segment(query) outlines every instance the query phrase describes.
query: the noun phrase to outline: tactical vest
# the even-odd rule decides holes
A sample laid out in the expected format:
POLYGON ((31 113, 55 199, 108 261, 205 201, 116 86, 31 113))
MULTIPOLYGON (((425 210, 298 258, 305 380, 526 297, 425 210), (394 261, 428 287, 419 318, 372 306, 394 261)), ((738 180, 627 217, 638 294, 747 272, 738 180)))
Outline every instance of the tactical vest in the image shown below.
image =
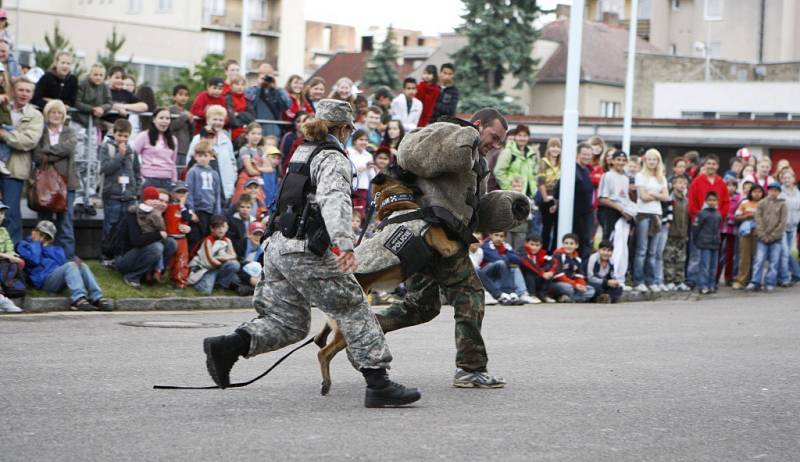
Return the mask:
POLYGON ((276 212, 271 216, 267 229, 267 235, 270 236, 278 230, 286 238, 302 240, 308 240, 308 247, 315 255, 322 256, 330 246, 330 238, 318 205, 310 202, 309 197, 316 192, 316 188, 311 179, 310 170, 311 162, 317 154, 324 150, 334 150, 346 155, 339 145, 335 143, 325 141, 317 144, 305 162, 290 162, 287 173, 281 182, 276 203, 276 212))

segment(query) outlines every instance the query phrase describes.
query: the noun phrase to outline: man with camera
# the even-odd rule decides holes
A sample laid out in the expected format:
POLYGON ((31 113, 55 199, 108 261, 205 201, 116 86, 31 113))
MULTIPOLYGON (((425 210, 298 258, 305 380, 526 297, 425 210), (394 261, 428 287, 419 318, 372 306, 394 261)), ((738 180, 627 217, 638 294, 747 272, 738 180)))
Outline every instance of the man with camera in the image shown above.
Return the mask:
MULTIPOLYGON (((254 109, 257 120, 267 120, 280 121, 282 113, 291 106, 291 101, 287 93, 282 88, 278 88, 277 83, 274 77, 274 71, 271 65, 264 63, 258 69, 259 78, 257 84, 246 89, 245 96, 254 109)), ((281 125, 273 123, 262 123, 262 132, 264 136, 272 135, 280 138, 281 134, 281 125)))

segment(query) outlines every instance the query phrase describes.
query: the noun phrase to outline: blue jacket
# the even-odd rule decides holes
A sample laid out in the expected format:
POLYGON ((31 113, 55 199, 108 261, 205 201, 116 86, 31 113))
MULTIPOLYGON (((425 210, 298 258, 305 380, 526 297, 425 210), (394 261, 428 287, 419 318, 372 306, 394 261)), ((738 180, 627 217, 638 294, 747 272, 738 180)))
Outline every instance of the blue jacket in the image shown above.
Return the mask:
POLYGON ((506 255, 501 255, 491 240, 487 239, 482 245, 483 253, 483 263, 490 263, 499 260, 505 261, 508 264, 514 264, 522 267, 522 258, 513 250, 509 244, 503 243, 506 250, 506 255))
MULTIPOLYGON (((573 216, 581 216, 591 213, 594 209, 594 187, 591 181, 591 171, 577 162, 575 174, 575 190, 574 197, 573 216)), ((559 199, 560 185, 560 179, 555 188, 554 198, 559 199)))
POLYGON ((221 194, 222 184, 219 172, 208 166, 204 167, 196 164, 190 168, 187 174, 186 181, 189 192, 186 202, 186 206, 189 210, 198 211, 202 211, 211 214, 221 214, 221 194))
POLYGON ((53 245, 43 246, 41 242, 37 241, 33 241, 29 236, 17 244, 16 250, 20 257, 24 259, 25 263, 25 271, 30 281, 37 289, 41 289, 46 278, 54 271, 63 265, 67 262, 64 251, 59 245, 53 245))
POLYGON ((693 236, 695 244, 698 249, 705 249, 710 250, 719 249, 721 240, 720 229, 722 218, 717 209, 705 207, 698 214, 693 225, 693 236))

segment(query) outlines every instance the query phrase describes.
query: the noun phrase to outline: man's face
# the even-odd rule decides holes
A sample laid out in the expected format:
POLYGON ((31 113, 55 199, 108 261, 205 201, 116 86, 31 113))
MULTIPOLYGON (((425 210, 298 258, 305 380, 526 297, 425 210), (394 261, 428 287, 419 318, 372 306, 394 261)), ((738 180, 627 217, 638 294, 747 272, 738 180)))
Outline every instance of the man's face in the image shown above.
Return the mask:
POLYGON ((606 261, 610 259, 613 253, 612 249, 611 249, 607 247, 603 247, 599 249, 598 248, 598 252, 601 260, 606 261))
POLYGON ((577 249, 578 245, 576 241, 572 238, 568 238, 563 241, 562 245, 565 250, 568 254, 573 252, 577 249))
POLYGON ((412 83, 406 83, 403 88, 403 92, 406 96, 409 99, 414 98, 417 92, 416 85, 412 83))
POLYGON ((486 126, 476 123, 478 126, 480 135, 479 148, 479 153, 484 156, 494 149, 499 149, 505 137, 506 130, 499 119, 496 119, 486 126))
POLYGON ((189 97, 189 92, 186 90, 181 89, 175 94, 174 99, 175 104, 181 107, 183 107, 188 103, 189 97))
POLYGON ((389 97, 387 96, 379 96, 376 100, 376 104, 382 107, 386 108, 390 107, 391 101, 389 97))
POLYGON ((439 79, 442 85, 449 86, 453 84, 454 74, 453 70, 446 68, 442 68, 439 73, 439 79))
POLYGON ((90 82, 95 85, 99 85, 102 84, 105 78, 105 69, 101 67, 97 67, 91 69, 89 77, 90 82))
POLYGON ((17 84, 14 89, 15 103, 18 107, 22 107, 29 103, 33 95, 34 85, 26 82, 18 83, 17 84))
POLYGON ((505 237, 505 233, 503 232, 498 232, 494 233, 490 233, 490 239, 495 246, 502 244, 504 241, 505 237))
POLYGON ((716 174, 718 170, 719 165, 717 161, 712 159, 708 159, 704 164, 704 168, 706 176, 712 176, 716 174))
POLYGON ((119 90, 123 89, 124 81, 124 75, 120 72, 114 72, 109 78, 110 88, 114 90, 119 90))
POLYGON ((220 97, 224 89, 224 86, 220 85, 216 85, 218 86, 208 86, 207 88, 207 94, 213 98, 217 98, 220 97))
POLYGON ((579 163, 585 166, 590 164, 592 160, 593 153, 591 147, 584 147, 579 150, 577 157, 579 163))
POLYGON ((266 76, 274 76, 274 69, 270 64, 266 63, 262 63, 258 68, 258 72, 259 80, 264 80, 262 79, 266 76))
POLYGON ((375 113, 369 110, 366 115, 365 122, 367 128, 373 130, 377 128, 380 124, 380 115, 375 113))

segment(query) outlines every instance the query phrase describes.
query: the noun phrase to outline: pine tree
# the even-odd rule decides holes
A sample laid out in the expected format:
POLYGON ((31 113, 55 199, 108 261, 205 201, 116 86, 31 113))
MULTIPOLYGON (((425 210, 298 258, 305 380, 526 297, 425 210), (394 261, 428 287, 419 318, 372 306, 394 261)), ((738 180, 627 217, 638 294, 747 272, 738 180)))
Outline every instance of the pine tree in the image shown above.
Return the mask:
POLYGON ((541 11, 535 0, 463 0, 467 11, 462 17, 465 23, 456 30, 468 39, 468 44, 452 55, 458 71, 458 85, 463 95, 459 107, 460 111, 469 112, 489 104, 505 110, 518 110, 517 106, 509 101, 505 94, 499 89, 505 76, 510 73, 517 81, 515 88, 519 88, 524 84, 532 84, 536 62, 531 56, 533 44, 539 33, 534 29, 533 22, 541 11))
POLYGON ((182 69, 170 78, 161 80, 159 97, 163 104, 171 104, 171 91, 173 86, 177 84, 185 84, 189 89, 189 93, 192 98, 201 91, 206 89, 208 80, 212 77, 224 77, 224 70, 222 64, 224 56, 217 54, 207 54, 200 63, 196 64, 193 70, 186 69, 182 69))
POLYGON ((396 64, 399 54, 398 48, 395 43, 395 35, 391 24, 387 31, 386 37, 381 46, 367 61, 367 66, 362 78, 362 83, 365 88, 376 88, 382 86, 386 86, 392 89, 398 89, 401 83, 398 74, 396 64))
POLYGON ((106 53, 98 53, 97 61, 105 66, 107 70, 114 66, 118 65, 127 68, 132 64, 132 57, 125 62, 119 62, 116 57, 117 54, 122 48, 126 42, 126 36, 117 33, 115 25, 114 25, 111 36, 105 42, 106 53))
MULTIPOLYGON (((37 49, 34 45, 33 49, 35 61, 35 65, 40 68, 45 70, 49 69, 53 62, 55 55, 61 51, 68 51, 74 55, 74 50, 68 39, 62 34, 57 21, 54 24, 52 38, 46 33, 44 38, 47 48, 44 50, 37 49)), ((75 60, 75 68, 78 66, 77 60, 75 60)))

